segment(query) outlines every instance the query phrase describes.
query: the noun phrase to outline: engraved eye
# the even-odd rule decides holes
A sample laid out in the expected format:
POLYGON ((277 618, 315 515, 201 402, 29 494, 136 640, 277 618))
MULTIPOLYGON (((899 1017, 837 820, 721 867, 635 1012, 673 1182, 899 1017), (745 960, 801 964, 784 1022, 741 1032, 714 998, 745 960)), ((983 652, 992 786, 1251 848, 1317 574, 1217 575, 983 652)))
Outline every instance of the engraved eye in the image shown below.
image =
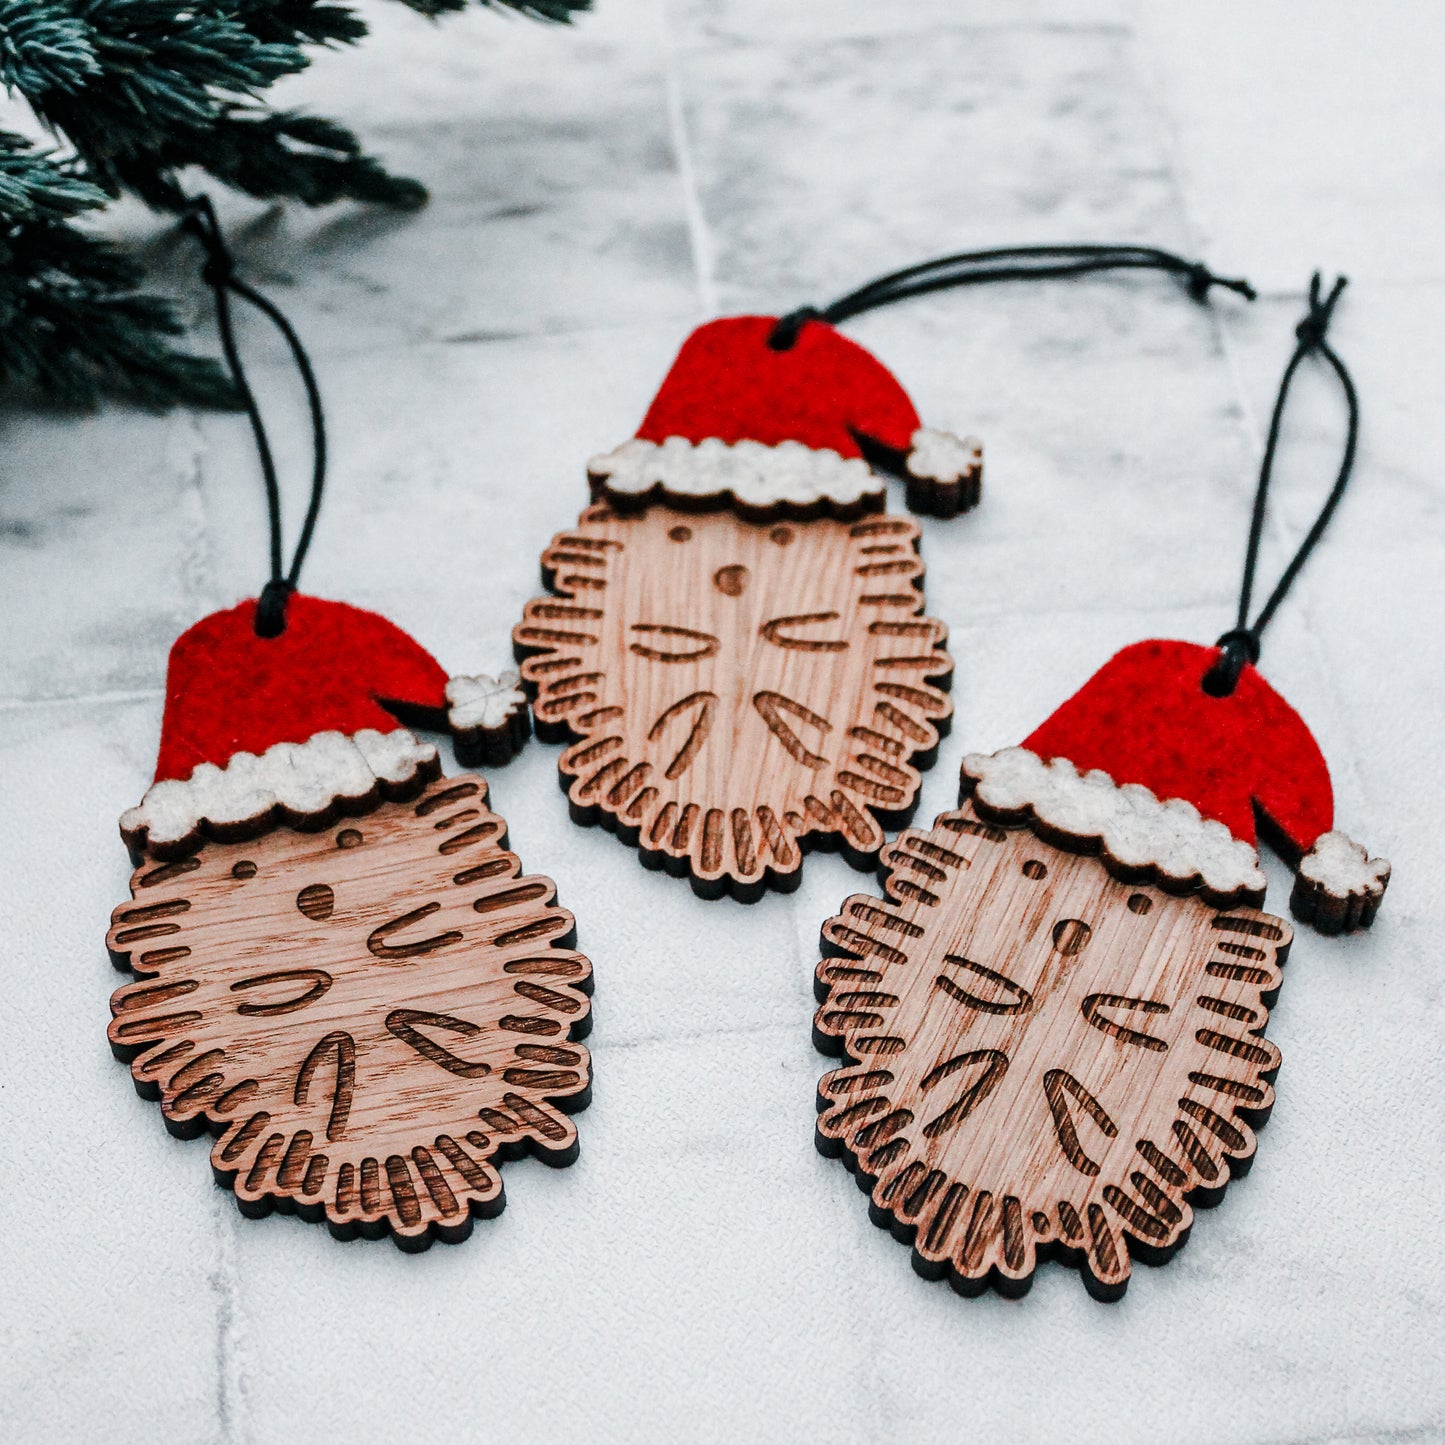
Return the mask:
POLYGON ((248 999, 238 1005, 238 1012, 243 1015, 271 1016, 288 1013, 306 1006, 324 995, 332 987, 332 976, 324 970, 313 968, 298 968, 277 971, 240 980, 230 986, 232 992, 246 993, 248 999))
POLYGON ((631 642, 629 649, 633 654, 650 660, 668 663, 697 661, 711 656, 719 650, 719 639, 710 634, 667 624, 644 624, 634 624, 630 631, 646 640, 631 642))
POLYGON ((1100 1031, 1133 1045, 1153 1051, 1164 1052, 1169 1047, 1166 1042, 1147 1033, 1141 1025, 1145 1016, 1170 1013, 1169 1006, 1159 1001, 1109 993, 1091 993, 1082 1000, 1081 1011, 1085 1020, 1100 1031), (1110 1014, 1110 1009, 1137 1021, 1134 1025, 1128 1024, 1110 1014))
POLYGON ((806 628, 820 624, 839 621, 839 614, 835 611, 792 615, 776 618, 762 625, 760 635, 767 641, 779 647, 810 652, 845 652, 849 646, 848 640, 794 635, 806 628))
POLYGON ((942 972, 935 980, 935 986, 959 1002, 983 1013, 999 1015, 1017 1014, 1029 1009, 1033 1003, 1033 994, 1010 978, 962 955, 945 955, 944 966, 954 970, 953 976, 942 972))

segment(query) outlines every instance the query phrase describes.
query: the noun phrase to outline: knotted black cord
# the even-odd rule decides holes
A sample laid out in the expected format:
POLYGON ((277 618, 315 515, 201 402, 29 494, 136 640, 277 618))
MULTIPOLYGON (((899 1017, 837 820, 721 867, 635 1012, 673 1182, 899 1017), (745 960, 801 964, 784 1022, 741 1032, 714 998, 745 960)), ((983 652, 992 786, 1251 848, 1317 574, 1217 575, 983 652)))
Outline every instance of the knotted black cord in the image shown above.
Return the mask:
POLYGON ((259 596, 255 617, 255 632, 262 637, 275 637, 285 630, 287 603, 310 545, 321 504, 327 463, 325 420, 320 394, 309 358, 290 322, 274 304, 234 274, 234 264, 209 196, 192 197, 181 225, 200 242, 208 256, 201 275, 213 292, 220 340, 235 386, 250 420, 263 473, 269 518, 271 577, 259 596), (281 503, 275 464, 260 410, 247 380, 235 338, 228 292, 233 292, 268 317, 285 338, 303 381, 311 414, 314 456, 310 501, 289 569, 283 572, 281 503))
POLYGON ((1257 294, 1248 281, 1217 276, 1206 265, 1154 247, 1129 245, 1075 244, 1071 245, 1014 247, 956 254, 921 263, 880 277, 821 308, 804 306, 778 319, 768 341, 774 350, 790 350, 805 323, 815 320, 835 324, 861 313, 903 299, 941 289, 998 281, 1064 278, 1113 269, 1154 269, 1183 276, 1190 296, 1203 303, 1212 287, 1221 286, 1251 301, 1257 294))
POLYGON ((1347 368, 1325 338, 1335 305, 1348 281, 1341 275, 1327 296, 1321 299, 1322 281, 1317 271, 1311 281, 1307 314, 1296 328, 1297 346, 1283 373, 1268 432, 1253 507, 1236 626, 1216 640, 1222 653, 1203 679, 1204 690, 1215 696, 1231 695, 1245 663, 1256 664, 1260 654, 1260 637, 1324 532, 1344 492, 1354 464, 1359 428, 1359 406, 1356 390, 1347 368), (1322 508, 1253 624, 1247 622, 1273 469, 1286 402, 1294 376, 1305 359, 1313 353, 1323 357, 1341 383, 1348 409, 1347 431, 1338 474, 1322 508))

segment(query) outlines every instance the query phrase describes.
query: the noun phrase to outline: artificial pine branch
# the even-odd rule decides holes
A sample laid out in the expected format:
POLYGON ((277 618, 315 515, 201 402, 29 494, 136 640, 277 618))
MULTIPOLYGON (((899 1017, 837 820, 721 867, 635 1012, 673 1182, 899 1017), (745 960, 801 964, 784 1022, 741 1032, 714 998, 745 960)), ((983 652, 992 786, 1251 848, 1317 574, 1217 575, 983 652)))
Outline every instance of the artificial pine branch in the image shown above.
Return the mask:
POLYGON ((140 270, 116 248, 70 223, 74 218, 105 205, 106 193, 78 176, 74 166, 60 163, 12 134, 0 133, 0 322, 0 390, 32 392, 72 404, 91 405, 104 393, 123 396, 149 406, 181 401, 212 407, 235 404, 230 381, 212 360, 186 355, 170 342, 182 329, 172 307, 160 298, 139 292, 140 270))
MULTIPOLYGON (((0 86, 23 100, 57 142, 52 150, 0 131, 0 389, 36 391, 55 400, 88 405, 107 393, 158 406, 178 401, 207 405, 231 405, 235 396, 220 368, 173 345, 182 328, 170 303, 140 291, 141 273, 123 254, 75 223, 127 190, 162 211, 180 212, 187 204, 179 173, 197 167, 221 183, 261 199, 290 198, 312 206, 350 199, 409 209, 425 204, 421 182, 392 174, 343 126, 326 118, 267 109, 262 96, 277 79, 306 68, 309 47, 357 43, 367 32, 362 18, 336 0, 0 0, 0 86)), ((539 20, 566 21, 591 0, 479 0, 486 7, 509 9, 539 20)), ((468 0, 402 0, 429 17, 465 8, 468 0)))

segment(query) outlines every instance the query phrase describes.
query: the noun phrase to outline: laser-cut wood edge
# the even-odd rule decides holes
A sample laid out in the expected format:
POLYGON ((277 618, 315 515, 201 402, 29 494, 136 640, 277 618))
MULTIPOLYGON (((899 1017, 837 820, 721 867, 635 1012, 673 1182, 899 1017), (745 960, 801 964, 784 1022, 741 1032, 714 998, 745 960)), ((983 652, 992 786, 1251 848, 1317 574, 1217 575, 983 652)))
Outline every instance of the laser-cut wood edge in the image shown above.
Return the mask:
MULTIPOLYGON (((377 1219, 335 1220, 325 1198, 307 1202, 283 1191, 246 1199, 236 1186, 240 1170, 224 1168, 216 1156, 221 1140, 233 1131, 238 1119, 218 1117, 208 1106, 181 1120, 169 1115, 158 1079, 146 1079, 132 1067, 130 1071, 138 1096, 161 1105, 162 1122, 173 1137, 188 1140, 209 1133, 217 1142, 210 1155, 214 1183, 232 1193, 242 1214, 257 1219, 274 1212, 292 1214, 310 1223, 324 1222, 337 1240, 390 1238, 405 1253, 423 1252, 434 1242, 460 1243, 469 1237, 476 1219, 497 1217, 506 1205, 505 1187, 498 1166, 531 1155, 552 1168, 565 1168, 577 1160, 581 1143, 575 1135, 565 1147, 553 1149, 532 1133, 494 1142, 491 1151, 473 1162, 495 1182, 495 1189, 462 1190, 466 1208, 456 1221, 429 1219, 421 1229, 410 1229, 390 1210, 377 1219)), ((544 875, 522 875, 516 855, 510 852, 506 820, 492 813, 501 828, 489 844, 517 866, 504 880, 544 885, 550 894, 542 908, 566 921, 565 930, 544 940, 546 948, 564 953, 584 967, 580 977, 551 986, 581 996, 579 1015, 566 1026, 565 1041, 580 1044, 592 1031, 591 997, 595 982, 590 960, 576 951, 576 918, 557 901, 555 883, 544 875)), ((159 859, 143 854, 132 875, 131 902, 114 908, 106 946, 114 968, 140 984, 158 978, 162 964, 146 968, 141 961, 142 946, 126 947, 121 935, 134 927, 134 903, 145 900, 144 888, 170 882, 198 866, 192 860, 208 843, 203 843, 184 859, 159 859)), ((378 797, 364 813, 352 806, 326 824, 295 827, 282 823, 225 842, 255 843, 271 833, 311 834, 347 818, 363 819, 388 803, 416 803, 436 781, 445 785, 427 802, 434 803, 473 783, 480 802, 485 808, 489 794, 485 778, 464 776, 442 777, 438 768, 402 787, 403 797, 378 797)), ((590 1050, 580 1050, 585 1066, 580 1087, 535 1096, 568 1116, 582 1112, 591 1104, 593 1076, 590 1050)), ((121 1016, 116 1002, 127 989, 123 985, 112 998, 111 1048, 116 1058, 130 1066, 156 1050, 155 1039, 127 1045, 113 1032, 121 1016)), ((296 903, 307 914, 304 889, 296 903)), ((515 1122, 527 1123, 521 1112, 515 1122)))
MULTIPOLYGON (((1033 1265, 1021 1277, 1010 1277, 993 1268, 981 1277, 962 1274, 948 1261, 929 1260, 918 1252, 919 1221, 903 1219, 904 1208, 883 1205, 874 1197, 881 1175, 869 1173, 862 1157, 843 1139, 815 1130, 815 1147, 823 1157, 841 1160, 869 1201, 869 1221, 911 1248, 911 1266, 921 1278, 934 1282, 945 1279, 956 1294, 974 1298, 991 1289, 1007 1298, 1021 1298, 1031 1288, 1040 1263, 1053 1261, 1078 1270, 1087 1293, 1102 1303, 1117 1302, 1126 1293, 1129 1280, 1128 1263, 1135 1261, 1155 1267, 1165 1264, 1189 1239, 1195 1210, 1221 1204, 1230 1182, 1247 1174, 1255 1158, 1258 1130, 1267 1122, 1275 1101, 1273 1086, 1280 1066, 1279 1050, 1265 1038, 1269 1013, 1257 1028, 1245 1029, 1245 1037, 1272 1053, 1273 1064, 1252 1074, 1264 1087, 1265 1098, 1258 1109, 1231 1100, 1225 1113, 1240 1126, 1244 1139, 1239 1149, 1221 1148, 1220 1175, 1212 1184, 1191 1169, 1187 1187, 1176 1193, 1184 1212, 1182 1227, 1162 1246, 1142 1236, 1120 1215, 1117 1229, 1127 1253, 1125 1274, 1117 1283, 1100 1280, 1091 1269, 1086 1242, 1071 1244, 1056 1230, 1052 1237, 1031 1242, 1033 1265)), ((820 930, 821 961, 815 972, 814 993, 819 1005, 814 1017, 813 1041, 818 1053, 844 1061, 842 1069, 828 1071, 820 1080, 814 1104, 819 1117, 838 1107, 839 1099, 827 1091, 830 1083, 849 1067, 862 1067, 866 1056, 848 1051, 844 1032, 824 1027, 824 1009, 843 980, 826 976, 834 960, 864 964, 870 949, 838 943, 836 930, 854 934, 861 925, 849 913, 855 904, 875 913, 882 907, 892 910, 909 900, 909 880, 899 878, 897 856, 917 841, 929 842, 923 830, 909 830, 881 851, 878 874, 886 899, 869 894, 852 894, 820 930)), ((1028 819, 1000 825, 974 812, 966 779, 961 807, 936 817, 933 832, 953 821, 960 831, 1001 837, 1026 831, 1048 846, 1080 856, 1095 856, 1084 839, 1076 848, 1039 834, 1028 819)), ((1293 930, 1286 920, 1237 903, 1231 907, 1256 916, 1280 936, 1264 946, 1277 976, 1273 987, 1260 991, 1261 1003, 1272 1012, 1282 985, 1282 974, 1293 940, 1293 930)), ((1213 911, 1222 911, 1201 895, 1201 900, 1213 911)))
MULTIPOLYGON (((568 798, 571 820, 582 826, 600 826, 637 851, 641 865, 651 871, 664 871, 677 878, 687 878, 695 895, 709 901, 728 896, 746 905, 759 901, 767 892, 792 893, 801 883, 803 857, 814 851, 839 852, 856 871, 871 871, 887 838, 881 838, 877 848, 859 849, 839 830, 812 826, 794 836, 799 857, 790 869, 767 864, 756 879, 741 877, 731 867, 711 877, 700 874, 689 855, 643 845, 641 825, 624 820, 625 805, 579 804, 570 795, 583 772, 566 768, 567 748, 594 736, 573 726, 573 714, 551 722, 536 711, 538 684, 526 671, 527 660, 558 652, 558 645, 530 645, 522 636, 529 624, 526 616, 513 630, 513 654, 523 669, 523 684, 533 705, 533 731, 540 742, 564 745, 558 773, 559 787, 568 798)), ((955 663, 948 649, 948 628, 939 619, 926 618, 924 590, 925 567, 921 559, 921 532, 917 524, 879 510, 867 512, 864 525, 901 521, 910 533, 908 540, 917 567, 906 580, 917 597, 907 615, 932 622, 938 632, 929 652, 936 655, 937 667, 920 673, 919 684, 939 695, 940 709, 927 715, 921 725, 933 734, 932 743, 911 751, 906 745, 900 761, 919 774, 935 765, 941 740, 952 730, 953 708, 947 694, 952 684, 955 663)), ((917 811, 922 778, 908 788, 906 802, 892 810, 855 798, 849 800, 885 833, 908 826, 917 811)), ((653 505, 694 514, 720 511, 716 505, 681 508, 669 497, 624 507, 596 502, 579 516, 578 527, 589 521, 640 516, 653 505)), ((564 549, 572 529, 555 534, 542 555, 541 578, 546 594, 529 605, 552 598, 577 599, 559 580, 556 567, 547 565, 548 553, 564 549)))

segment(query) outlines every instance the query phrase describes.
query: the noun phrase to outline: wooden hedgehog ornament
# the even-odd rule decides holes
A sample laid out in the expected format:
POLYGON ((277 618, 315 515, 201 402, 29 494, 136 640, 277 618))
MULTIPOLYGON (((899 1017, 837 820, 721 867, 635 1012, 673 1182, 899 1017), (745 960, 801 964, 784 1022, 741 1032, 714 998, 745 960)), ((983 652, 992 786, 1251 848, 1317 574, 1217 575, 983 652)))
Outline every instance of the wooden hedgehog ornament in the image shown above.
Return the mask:
POLYGON ((578 1147, 570 1114, 587 1103, 590 963, 572 948, 575 931, 548 878, 524 875, 480 775, 442 776, 437 748, 398 725, 398 716, 453 727, 460 756, 503 762, 525 738, 527 712, 515 678, 451 678, 407 635, 375 613, 292 594, 278 635, 258 635, 254 600, 200 621, 171 650, 157 781, 120 822, 135 863, 130 901, 116 908, 107 941, 114 962, 136 978, 114 992, 109 1039, 143 1097, 158 1099, 168 1130, 184 1137, 212 1133, 211 1168, 249 1216, 280 1208, 327 1224, 336 1236, 391 1234, 408 1251, 467 1236, 474 1217, 498 1213, 504 1200, 497 1164, 527 1149, 555 1166, 572 1162, 578 1147))
POLYGON ((939 815, 930 831, 907 831, 882 854, 885 898, 854 896, 824 925, 814 1042, 849 1062, 820 1081, 817 1145, 825 1155, 844 1158, 870 1196, 872 1217, 913 1247, 914 1268, 927 1278, 948 1277, 960 1293, 1026 1291, 1041 1256, 1078 1263, 1090 1293, 1107 1300, 1123 1294, 1134 1257, 1160 1263, 1187 1238, 1195 1204, 1213 1202, 1254 1157, 1256 1127, 1269 1113, 1280 1052, 1263 1036, 1293 935, 1286 921, 1260 911, 1266 885, 1254 847, 1256 811, 1298 867, 1293 910, 1326 932, 1370 924, 1388 882, 1389 866, 1333 828, 1327 766, 1302 720, 1251 666, 1229 697, 1210 697, 1201 685, 1219 650, 1157 639, 1122 651, 1018 748, 964 758, 959 810, 939 815))
POLYGON ((526 739, 530 722, 517 674, 452 678, 409 636, 377 614, 296 591, 323 500, 328 451, 320 390, 300 338, 275 306, 238 278, 210 201, 193 200, 184 223, 205 249, 225 356, 254 435, 268 505, 271 576, 258 598, 200 620, 171 647, 156 781, 119 824, 134 863, 130 901, 114 909, 107 941, 113 962, 136 978, 112 994, 109 1039, 143 1097, 158 1100, 168 1130, 183 1137, 212 1133, 212 1171, 249 1216, 279 1208, 328 1225, 337 1237, 390 1235, 409 1252, 467 1236, 474 1217, 495 1215, 504 1205, 498 1163, 527 1150, 558 1166, 577 1156, 577 1133, 567 1115, 588 1103, 590 962, 572 948, 575 931, 548 878, 524 875, 480 775, 442 777, 440 754, 401 723, 451 728, 463 766, 504 763, 526 739), (283 565, 280 487, 265 424, 245 376, 232 325, 232 298, 248 301, 278 326, 291 351, 309 400, 314 444, 310 499, 289 567, 283 565))
POLYGON ((700 896, 756 899, 766 887, 796 887, 806 847, 839 846, 861 867, 875 860, 887 827, 905 822, 950 714, 945 626, 924 614, 918 525, 884 513, 884 483, 869 462, 905 479, 912 509, 949 517, 975 504, 980 484, 980 444, 923 427, 903 389, 875 358, 822 321, 809 321, 786 349, 773 344, 777 318, 747 315, 708 323, 688 338, 634 439, 589 463, 594 504, 547 548, 541 566, 550 595, 529 603, 513 638, 541 737, 570 741, 558 765, 576 820, 602 823, 639 848, 644 864, 687 875, 700 896))

